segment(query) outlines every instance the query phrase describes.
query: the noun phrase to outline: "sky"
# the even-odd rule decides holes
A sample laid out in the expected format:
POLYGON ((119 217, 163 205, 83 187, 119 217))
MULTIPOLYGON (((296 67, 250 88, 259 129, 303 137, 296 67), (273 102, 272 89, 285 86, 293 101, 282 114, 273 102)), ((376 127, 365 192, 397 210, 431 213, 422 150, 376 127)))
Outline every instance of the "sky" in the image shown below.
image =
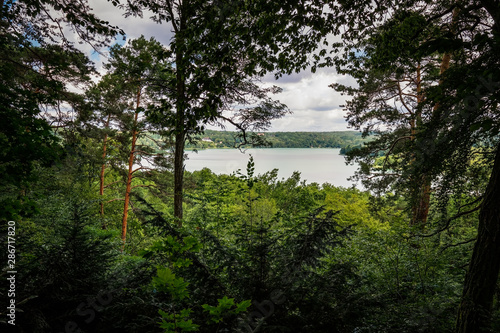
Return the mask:
MULTIPOLYGON (((280 119, 273 121, 269 131, 340 131, 349 129, 344 118, 345 113, 340 106, 344 104, 346 99, 327 85, 334 83, 353 84, 353 79, 336 74, 334 68, 322 68, 313 73, 307 70, 276 80, 272 74, 266 75, 263 79, 263 83, 276 85, 283 88, 283 92, 272 97, 287 105, 292 113, 280 119)), ((127 39, 134 39, 143 35, 147 38, 153 37, 163 44, 168 45, 172 36, 170 26, 163 24, 158 24, 149 19, 149 15, 145 13, 143 18, 130 17, 124 18, 123 12, 105 0, 89 0, 90 5, 99 18, 103 19, 121 28, 125 31, 127 39)), ((106 61, 105 57, 92 52, 90 46, 82 46, 96 64, 98 69, 102 69, 102 63, 106 61)), ((120 38, 117 42, 124 43, 120 38)))

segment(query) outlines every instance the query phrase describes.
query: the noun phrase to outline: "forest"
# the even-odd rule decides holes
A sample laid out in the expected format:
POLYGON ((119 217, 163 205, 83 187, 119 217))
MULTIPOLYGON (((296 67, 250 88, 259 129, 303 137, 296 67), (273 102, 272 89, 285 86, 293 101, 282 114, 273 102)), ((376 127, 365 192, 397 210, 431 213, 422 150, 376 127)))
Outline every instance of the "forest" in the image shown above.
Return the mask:
MULTIPOLYGON (((344 153, 347 147, 349 150, 355 147, 360 148, 364 142, 370 141, 371 137, 363 137, 361 132, 355 131, 310 132, 266 132, 264 133, 249 133, 261 138, 262 144, 253 143, 249 146, 256 147, 289 148, 342 148, 344 153)), ((245 148, 239 132, 229 131, 223 131, 205 130, 202 136, 197 137, 193 141, 186 144, 186 148, 210 149, 211 148, 232 148, 236 147, 245 148)), ((161 141, 161 136, 156 139, 161 141)))
POLYGON ((0 0, 0 236, 1 244, 0 331, 5 332, 142 332, 179 332, 472 333, 500 332, 500 0, 431 1, 231 0, 108 0, 117 16, 142 17, 161 25, 171 42, 164 44, 152 37, 129 38, 122 27, 111 24, 105 12, 94 12, 92 0, 0 0), (210 141, 229 147, 342 147, 348 162, 359 166, 356 176, 364 190, 303 182, 299 172, 280 180, 276 169, 257 175, 251 156, 245 169, 229 175, 217 175, 207 168, 193 172, 184 171, 185 150, 209 146, 210 141), (344 115, 351 132, 319 133, 269 132, 273 121, 291 116, 294 106, 281 103, 276 97, 283 88, 263 83, 263 77, 290 78, 292 74, 311 72, 311 80, 325 67, 350 80, 331 80, 331 92, 345 96, 344 115), (212 127, 235 129, 229 132, 211 131, 212 127), (97 69, 96 57, 106 58, 97 69))

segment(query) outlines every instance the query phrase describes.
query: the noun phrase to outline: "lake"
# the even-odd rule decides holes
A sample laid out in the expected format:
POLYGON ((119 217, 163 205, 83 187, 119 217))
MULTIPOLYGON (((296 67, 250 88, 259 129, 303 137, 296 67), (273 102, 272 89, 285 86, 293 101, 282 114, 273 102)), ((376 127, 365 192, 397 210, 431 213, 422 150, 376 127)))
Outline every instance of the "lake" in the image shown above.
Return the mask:
POLYGON ((196 153, 191 151, 187 152, 188 158, 185 162, 187 171, 194 171, 208 168, 217 174, 230 174, 240 169, 243 174, 246 174, 246 167, 250 154, 253 156, 255 164, 255 174, 262 174, 275 168, 279 169, 278 178, 289 178, 295 170, 301 172, 301 179, 309 183, 315 182, 321 184, 327 182, 335 186, 350 187, 356 183, 346 180, 353 175, 357 168, 357 165, 346 165, 345 160, 343 155, 339 155, 340 149, 320 148, 264 148, 262 149, 248 149, 243 153, 236 149, 212 149, 200 150, 196 153))

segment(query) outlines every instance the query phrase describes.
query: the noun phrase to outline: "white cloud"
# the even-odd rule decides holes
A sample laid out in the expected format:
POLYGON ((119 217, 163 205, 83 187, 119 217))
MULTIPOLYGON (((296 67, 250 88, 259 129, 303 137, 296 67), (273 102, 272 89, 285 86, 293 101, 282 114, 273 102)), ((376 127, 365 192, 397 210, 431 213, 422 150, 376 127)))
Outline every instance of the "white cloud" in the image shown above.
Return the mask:
POLYGON ((345 81, 344 77, 337 74, 333 68, 323 68, 314 73, 307 71, 291 75, 273 82, 267 77, 266 83, 269 84, 273 83, 283 88, 283 92, 274 96, 277 99, 288 106, 293 113, 280 120, 273 121, 271 131, 334 131, 347 129, 347 124, 344 119, 344 114, 341 105, 345 104, 345 98, 328 86, 332 83, 345 81))
POLYGON ((107 1, 99 0, 89 0, 90 7, 94 9, 94 13, 100 18, 107 21, 111 24, 119 27, 124 30, 127 38, 134 39, 143 35, 147 38, 154 37, 162 43, 167 44, 169 43, 172 36, 171 28, 169 24, 158 24, 151 20, 152 13, 148 11, 145 11, 142 18, 132 16, 124 17, 124 11, 121 9, 114 6, 107 1))
POLYGON ((342 109, 333 109, 328 111, 321 111, 305 110, 296 112, 281 119, 273 121, 270 131, 285 131, 289 132, 304 131, 319 131, 323 132, 330 131, 341 131, 347 129, 342 109))

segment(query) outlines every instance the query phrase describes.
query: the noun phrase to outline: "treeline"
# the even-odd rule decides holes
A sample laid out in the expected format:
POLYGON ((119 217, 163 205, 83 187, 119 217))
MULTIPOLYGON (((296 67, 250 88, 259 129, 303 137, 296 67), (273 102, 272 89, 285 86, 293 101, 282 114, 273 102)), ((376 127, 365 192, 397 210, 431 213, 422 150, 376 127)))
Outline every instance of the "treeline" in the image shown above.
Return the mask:
MULTIPOLYGON (((262 142, 261 147, 284 148, 335 148, 360 147, 362 143, 370 140, 371 137, 363 138, 362 133, 354 131, 333 131, 331 132, 267 132, 251 133, 261 138, 262 142)), ((187 145, 188 148, 232 148, 241 144, 242 140, 238 132, 206 130, 204 134, 197 137, 197 140, 192 143, 187 145)))

